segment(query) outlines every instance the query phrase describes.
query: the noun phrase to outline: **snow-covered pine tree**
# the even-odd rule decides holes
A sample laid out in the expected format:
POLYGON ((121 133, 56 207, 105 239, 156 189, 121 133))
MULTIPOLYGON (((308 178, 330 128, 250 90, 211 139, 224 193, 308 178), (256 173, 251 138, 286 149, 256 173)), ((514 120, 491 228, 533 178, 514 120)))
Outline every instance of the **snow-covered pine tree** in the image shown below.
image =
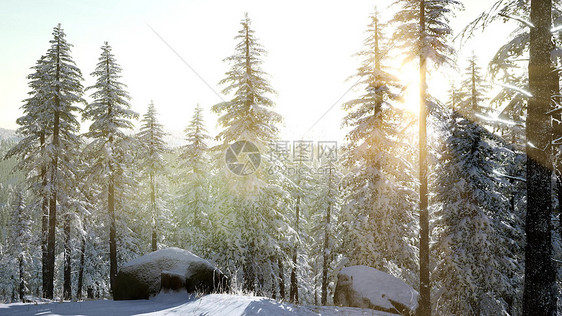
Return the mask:
POLYGON ((207 255, 209 243, 210 230, 212 227, 209 221, 210 197, 210 186, 209 175, 211 171, 209 142, 210 138, 206 129, 203 114, 203 109, 197 104, 192 119, 185 130, 187 144, 182 149, 180 156, 185 173, 182 177, 181 194, 180 200, 183 201, 176 213, 176 217, 179 224, 177 240, 183 248, 191 248, 197 253, 203 255, 207 255))
POLYGON ((78 178, 82 180, 77 183, 78 196, 80 197, 80 203, 76 203, 80 211, 74 217, 74 223, 73 228, 75 232, 75 237, 72 241, 76 250, 73 259, 74 264, 77 268, 77 275, 76 282, 72 285, 76 288, 75 297, 81 301, 85 293, 89 299, 97 296, 93 293, 98 293, 98 297, 106 297, 105 293, 110 293, 109 289, 108 246, 106 242, 103 242, 102 237, 107 235, 108 219, 104 196, 104 185, 103 181, 97 181, 91 176, 92 172, 92 165, 96 163, 96 160, 90 158, 84 145, 80 157, 81 164, 79 171, 78 178))
MULTIPOLYGON (((303 263, 311 259, 307 250, 308 246, 314 246, 307 243, 310 241, 307 229, 308 223, 307 224, 308 214, 312 212, 311 205, 312 200, 309 195, 318 188, 313 188, 313 182, 312 169, 307 160, 306 145, 303 148, 298 142, 293 144, 293 161, 286 160, 282 160, 283 166, 286 170, 287 181, 282 182, 287 185, 286 191, 290 194, 289 207, 289 211, 285 218, 291 223, 293 230, 293 235, 285 234, 284 238, 288 241, 285 248, 291 259, 289 266, 291 271, 289 281, 289 301, 298 304, 302 296, 306 300, 307 290, 311 284, 308 271, 303 263)), ((283 250, 280 254, 281 259, 283 259, 283 250)))
MULTIPOLYGON (((527 244, 525 248, 525 257, 532 259, 525 262, 525 280, 523 314, 532 312, 538 315, 549 315, 554 312, 556 298, 554 289, 555 277, 555 269, 551 259, 552 251, 551 236, 543 227, 553 227, 550 219, 552 210, 550 164, 548 151, 543 149, 551 142, 550 115, 556 117, 560 115, 555 96, 559 94, 559 74, 554 69, 552 58, 557 55, 552 43, 552 17, 559 14, 552 1, 532 1, 495 2, 490 10, 484 12, 466 28, 465 34, 472 35, 477 28, 485 27, 498 18, 514 19, 521 23, 516 34, 504 47, 503 54, 496 55, 496 67, 501 68, 515 61, 507 59, 529 47, 528 81, 529 93, 524 93, 524 89, 514 89, 528 97, 527 105, 525 151, 527 155, 527 168, 526 172, 527 200, 526 230, 527 244)), ((522 88, 525 82, 508 82, 522 88)))
POLYGON ((340 185, 343 176, 340 171, 337 162, 330 159, 326 159, 320 162, 317 171, 314 192, 312 195, 313 201, 311 220, 311 224, 315 223, 309 234, 314 241, 315 248, 309 257, 317 257, 319 265, 320 301, 320 305, 329 305, 335 288, 337 273, 341 270, 336 268, 343 262, 337 252, 339 248, 340 240, 338 234, 341 230, 338 224, 342 205, 340 185))
POLYGON ((450 109, 455 110, 458 108, 460 101, 459 89, 455 83, 453 82, 450 87, 448 94, 449 97, 446 104, 450 109))
POLYGON ((101 48, 102 52, 95 70, 91 75, 96 78, 96 83, 92 86, 88 87, 87 90, 93 90, 92 97, 94 101, 87 105, 83 113, 83 120, 93 120, 85 136, 91 138, 92 142, 86 146, 85 151, 86 157, 91 161, 89 178, 94 182, 98 181, 103 184, 103 190, 100 194, 100 201, 107 201, 107 209, 109 220, 109 235, 110 285, 113 290, 114 279, 117 273, 116 207, 120 204, 115 199, 119 198, 118 194, 127 176, 125 170, 133 145, 133 140, 131 136, 125 134, 124 130, 133 129, 133 123, 129 120, 138 118, 138 114, 131 110, 128 102, 130 98, 125 89, 126 85, 119 81, 122 69, 117 63, 110 46, 106 41, 101 48))
MULTIPOLYGON (((289 301, 294 303, 305 302, 311 302, 307 297, 314 284, 306 267, 310 260, 308 248, 314 246, 309 242, 308 227, 308 215, 311 211, 311 199, 309 194, 313 191, 313 182, 312 169, 309 162, 299 153, 303 148, 297 143, 293 143, 293 161, 289 160, 290 149, 286 148, 287 152, 282 151, 277 153, 282 171, 287 178, 283 183, 286 186, 285 189, 289 194, 289 198, 286 202, 288 206, 285 219, 291 225, 292 229, 291 233, 287 232, 282 236, 283 240, 280 251, 278 255, 279 260, 278 265, 280 275, 278 279, 279 284, 284 283, 285 278, 281 273, 286 265, 289 269, 290 273, 288 279, 289 301)), ((280 296, 284 298, 284 284, 280 288, 280 296)))
POLYGON ((513 256, 513 246, 506 233, 509 229, 509 201, 503 194, 507 182, 499 180, 494 174, 506 172, 501 165, 506 157, 502 142, 472 119, 474 114, 467 114, 470 118, 463 117, 459 112, 454 111, 447 128, 449 134, 443 147, 436 187, 436 220, 435 224, 436 242, 434 249, 437 253, 437 264, 433 273, 434 281, 440 289, 434 300, 437 314, 464 314, 499 313, 510 312, 509 300, 515 292, 509 276, 516 272, 516 260, 513 256))
MULTIPOLYGON (((471 57, 463 77, 463 83, 457 94, 461 96, 461 100, 454 107, 450 107, 458 119, 468 119, 482 126, 491 127, 496 135, 499 130, 501 137, 493 136, 484 129, 484 136, 481 141, 492 149, 496 154, 488 159, 495 167, 493 175, 486 175, 491 178, 495 178, 495 187, 489 192, 503 196, 509 203, 492 211, 484 209, 488 217, 493 220, 493 228, 498 249, 505 249, 500 252, 492 255, 496 261, 503 265, 502 281, 494 280, 495 290, 488 295, 481 305, 482 309, 493 308, 500 308, 511 314, 518 314, 520 310, 522 283, 523 261, 523 223, 525 203, 524 184, 524 156, 521 151, 523 145, 520 140, 522 136, 522 122, 523 108, 527 97, 506 86, 492 99, 490 103, 504 110, 496 117, 486 113, 493 107, 485 105, 485 95, 488 89, 487 85, 478 79, 478 71, 474 71, 471 57)), ((512 44, 507 44, 501 48, 493 59, 490 65, 492 76, 502 75, 504 79, 509 78, 513 79, 511 70, 514 66, 510 60, 505 60, 501 70, 498 66, 499 56, 509 51, 513 54, 518 55, 515 51, 506 47, 512 44)), ((452 229, 445 221, 437 220, 434 225, 439 232, 452 229)), ((456 133, 459 126, 449 121, 444 134, 456 133)), ((441 299, 440 309, 453 306, 441 299)), ((439 163, 443 163, 452 156, 448 153, 449 158, 442 156, 439 163)), ((442 249, 435 247, 437 251, 436 256, 440 257, 442 249)), ((437 208, 438 214, 443 212, 441 203, 437 208)), ((436 274, 443 267, 437 267, 436 274)), ((436 236, 438 241, 443 235, 436 236)), ((506 82, 516 82, 511 79, 506 82)), ((437 187, 441 185, 437 180, 437 187)), ((440 300, 438 296, 434 301, 440 300)), ((487 161, 483 158, 482 163, 487 161)))
POLYGON ((264 282, 271 283, 273 274, 271 257, 275 255, 278 242, 278 225, 284 223, 278 219, 281 215, 280 210, 286 206, 278 202, 283 200, 284 191, 280 188, 278 175, 268 176, 267 171, 268 157, 264 154, 269 143, 277 137, 278 129, 275 125, 283 120, 280 115, 272 110, 274 103, 268 96, 274 92, 267 79, 267 74, 261 69, 262 59, 266 52, 255 36, 247 13, 241 22, 242 28, 236 37, 235 53, 224 61, 231 63, 231 68, 226 74, 226 78, 219 82, 227 87, 222 91, 226 95, 232 94, 231 100, 216 104, 211 109, 220 116, 217 123, 224 128, 216 137, 223 143, 216 148, 222 150, 238 141, 247 141, 255 145, 262 155, 261 166, 256 172, 242 177, 225 171, 219 174, 229 184, 228 188, 236 197, 227 200, 232 206, 227 212, 234 212, 239 223, 231 229, 240 229, 229 236, 235 239, 229 242, 233 244, 238 243, 241 251, 238 258, 242 263, 243 288, 247 291, 257 290, 261 292, 271 289, 264 282))
POLYGON ((336 166, 332 161, 328 161, 323 169, 325 187, 327 187, 325 193, 325 212, 323 222, 323 228, 322 263, 321 296, 321 305, 328 305, 328 296, 332 297, 329 292, 333 293, 335 283, 334 281, 334 270, 332 266, 335 258, 336 241, 337 239, 333 229, 336 216, 341 206, 339 185, 341 178, 341 173, 337 170, 336 166))
MULTIPOLYGON (((47 166, 49 160, 45 150, 46 140, 51 133, 52 113, 49 109, 48 96, 46 86, 48 71, 46 64, 46 57, 42 56, 32 68, 35 72, 28 76, 30 89, 29 96, 21 107, 25 114, 16 121, 19 126, 17 133, 23 138, 8 151, 5 158, 18 157, 16 168, 24 172, 27 183, 33 193, 31 203, 40 205, 41 219, 41 237, 43 289, 48 289, 47 269, 48 265, 47 240, 49 225, 49 217, 47 187, 47 166)), ((43 291, 43 296, 47 295, 43 291)))
POLYGON ((498 155, 492 146, 482 137, 486 132, 482 127, 455 112, 450 123, 451 134, 446 141, 441 159, 441 169, 438 173, 436 198, 437 208, 436 238, 439 255, 433 280, 443 286, 435 300, 436 312, 442 314, 471 314, 478 315, 482 312, 480 304, 493 289, 488 281, 501 279, 501 274, 495 254, 504 253, 497 250, 498 242, 493 220, 488 213, 507 204, 504 197, 498 193, 492 174, 499 169, 490 159, 498 155))
MULTIPOLYGON (((64 230, 65 234, 69 235, 70 225, 69 206, 75 193, 74 188, 76 181, 75 173, 78 166, 76 159, 82 141, 79 135, 80 124, 74 113, 81 109, 74 105, 79 102, 86 103, 82 98, 83 92, 81 71, 76 66, 70 55, 72 45, 66 41, 66 35, 59 24, 54 30, 53 34, 54 38, 50 42, 52 47, 46 52, 47 63, 51 77, 49 98, 51 103, 53 114, 51 146, 47 146, 47 153, 51 158, 51 162, 48 168, 50 178, 48 181, 51 188, 49 206, 49 235, 48 239, 49 267, 49 280, 54 272, 55 240, 57 205, 64 205, 65 213, 61 214, 65 217, 64 230)), ((70 262, 71 248, 67 238, 65 239, 64 248, 64 271, 63 294, 66 299, 71 299, 71 272, 70 262)), ((47 296, 52 298, 52 293, 47 293, 47 296)), ((47 292, 52 292, 49 287, 47 292)))
POLYGON ((158 228, 161 224, 158 222, 163 204, 161 193, 162 189, 160 178, 164 172, 165 168, 165 162, 162 155, 168 150, 164 138, 166 134, 163 130, 163 125, 158 121, 156 109, 152 100, 148 107, 147 113, 143 117, 141 121, 141 130, 137 136, 141 147, 143 148, 142 165, 143 172, 148 178, 150 189, 150 208, 152 232, 151 243, 152 252, 158 250, 158 228))
POLYGON ((12 261, 15 266, 11 269, 17 274, 13 276, 17 283, 15 286, 18 290, 18 299, 23 302, 25 293, 29 293, 30 289, 26 286, 30 276, 29 272, 32 259, 32 251, 30 248, 33 243, 32 228, 32 222, 30 210, 25 201, 26 195, 21 187, 14 187, 10 189, 11 194, 9 206, 12 210, 11 223, 11 237, 9 241, 10 248, 10 254, 12 261))
POLYGON ((261 149, 266 147, 269 142, 277 137, 278 129, 275 124, 280 123, 282 119, 280 115, 272 110, 274 104, 268 95, 276 94, 267 79, 267 74, 261 69, 262 57, 267 53, 255 36, 255 32, 251 27, 251 21, 246 12, 244 19, 241 22, 242 28, 235 38, 237 42, 234 54, 223 61, 230 63, 232 68, 226 73, 226 78, 218 83, 226 86, 222 93, 228 95, 233 92, 234 96, 231 100, 219 103, 212 107, 212 111, 220 115, 218 122, 224 129, 215 137, 225 144, 230 144, 242 139, 253 142, 261 149))
POLYGON ((367 265, 387 272, 396 273, 392 265, 396 265, 399 271, 415 271, 415 247, 412 242, 413 236, 405 236, 405 232, 411 232, 415 226, 413 210, 415 209, 413 188, 405 186, 401 179, 411 177, 412 167, 408 162, 401 158, 400 127, 403 113, 395 107, 400 98, 401 87, 397 78, 390 73, 390 69, 385 63, 388 51, 388 43, 384 35, 385 24, 380 21, 379 15, 376 11, 371 17, 365 51, 359 54, 365 58, 356 76, 361 77, 365 91, 360 97, 344 104, 344 108, 348 113, 343 122, 343 126, 350 126, 351 130, 346 137, 348 143, 345 149, 344 164, 348 171, 342 181, 344 193, 342 211, 342 221, 347 221, 347 228, 342 237, 343 241, 344 253, 352 265, 358 264, 367 265))
MULTIPOLYGON (((528 28, 524 25, 518 25, 507 42, 499 48, 489 63, 489 71, 492 78, 505 84, 490 102, 494 107, 502 109, 496 122, 484 122, 498 131, 510 153, 503 162, 505 175, 501 175, 504 180, 508 181, 509 185, 505 186, 502 193, 509 201, 509 211, 500 219, 505 223, 503 233, 504 242, 509 246, 514 268, 504 275, 507 279, 505 288, 513 293, 506 292, 504 298, 510 314, 520 314, 523 288, 525 244, 524 220, 527 206, 526 187, 525 120, 528 96, 525 92, 528 88, 528 77, 527 70, 520 61, 528 59, 529 41, 528 28)), ((514 7, 506 6, 501 10, 508 14, 522 16, 529 10, 527 0, 514 7)))
POLYGON ((489 63, 489 68, 492 79, 505 83, 505 84, 490 102, 491 105, 502 110, 498 116, 499 120, 497 122, 489 121, 485 123, 494 127, 494 129, 499 131, 504 140, 512 146, 520 153, 524 153, 525 141, 525 113, 528 99, 528 95, 524 93, 528 86, 528 81, 526 72, 515 61, 528 53, 528 44, 521 45, 517 43, 520 39, 516 35, 513 40, 501 47, 489 63), (523 91, 518 91, 519 87, 523 91))
POLYGON ((427 131, 428 101, 427 66, 428 62, 433 62, 436 66, 450 61, 450 56, 453 50, 447 41, 452 33, 449 21, 453 9, 461 6, 461 2, 454 0, 396 0, 394 4, 398 7, 398 11, 394 16, 393 22, 397 24, 394 38, 398 44, 406 53, 407 59, 419 59, 420 91, 419 144, 420 215, 419 213, 420 231, 419 251, 420 269, 420 296, 419 315, 431 315, 429 245, 430 230, 429 232, 428 190, 427 131))
POLYGON ((458 101, 455 106, 455 110, 462 114, 464 117, 469 118, 474 121, 479 121, 482 119, 477 115, 489 112, 490 108, 486 106, 483 106, 483 102, 486 98, 486 95, 489 89, 489 86, 483 76, 481 68, 479 67, 477 57, 473 55, 467 59, 467 66, 465 69, 464 78, 460 84, 460 89, 457 91, 458 101))
MULTIPOLYGON (((67 42, 65 34, 60 24, 53 29, 53 38, 50 42, 51 46, 35 67, 36 72, 29 77, 32 91, 24 106, 24 116, 19 119, 18 123, 24 126, 20 130, 25 139, 12 150, 9 155, 18 155, 23 158, 23 167, 29 172, 40 170, 39 175, 41 185, 45 190, 41 196, 48 201, 48 229, 44 254, 46 258, 43 263, 43 296, 47 298, 53 298, 54 285, 55 251, 55 236, 57 217, 57 206, 68 203, 74 193, 73 189, 75 180, 75 159, 82 140, 78 135, 79 123, 74 114, 80 109, 74 105, 83 101, 82 96, 83 92, 81 72, 76 66, 70 54, 72 45, 67 42)), ((64 287, 63 292, 67 298, 70 294, 70 273, 65 273, 64 287)), ((65 243, 65 255, 70 253, 69 245, 65 243)), ((32 185, 39 182, 38 179, 30 179, 32 185)), ((46 213, 47 205, 43 204, 42 213, 46 213)), ((70 269, 65 260, 65 271, 70 269)))

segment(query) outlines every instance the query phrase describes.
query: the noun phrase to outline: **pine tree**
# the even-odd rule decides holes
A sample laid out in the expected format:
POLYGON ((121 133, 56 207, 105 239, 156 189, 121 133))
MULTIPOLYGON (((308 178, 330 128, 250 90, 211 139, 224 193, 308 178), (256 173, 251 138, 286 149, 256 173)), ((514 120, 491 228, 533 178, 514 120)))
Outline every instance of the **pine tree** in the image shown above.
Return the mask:
POLYGON ((298 304, 299 302, 306 301, 309 274, 303 261, 311 261, 307 251, 308 246, 312 246, 308 234, 308 214, 312 212, 311 203, 312 200, 309 195, 312 191, 311 187, 313 183, 312 169, 307 154, 308 149, 313 150, 312 146, 304 145, 305 143, 293 142, 293 161, 289 161, 287 157, 282 157, 283 167, 287 168, 286 175, 290 181, 283 182, 288 186, 286 190, 290 195, 290 200, 288 201, 289 209, 287 216, 287 221, 292 224, 293 234, 283 236, 289 240, 284 251, 280 254, 280 258, 283 259, 283 252, 286 252, 290 260, 289 293, 289 301, 298 304))
MULTIPOLYGON (((509 210, 508 201, 503 194, 502 182, 498 183, 494 175, 498 172, 503 173, 500 163, 504 158, 504 149, 498 146, 497 138, 477 123, 454 112, 448 127, 450 134, 446 139, 440 160, 440 171, 437 178, 436 207, 436 236, 437 264, 434 273, 434 281, 443 287, 435 298, 437 313, 442 314, 480 314, 486 310, 505 310, 506 306, 502 306, 503 287, 510 287, 506 277, 513 266, 511 248, 503 241, 505 237, 503 227, 507 226, 505 215, 509 210), (495 302, 495 308, 489 307, 490 302, 495 302)), ((469 118, 475 116, 468 113, 469 118)))
POLYGON ((456 83, 451 83, 450 89, 449 89, 448 93, 449 97, 446 104, 448 107, 454 111, 456 111, 458 108, 460 101, 459 88, 454 84, 456 83))
POLYGON ((164 138, 165 134, 163 130, 163 125, 158 122, 156 109, 152 101, 146 113, 141 121, 141 131, 137 136, 143 149, 143 171, 149 177, 150 193, 150 209, 152 228, 152 234, 151 247, 152 251, 157 251, 158 229, 159 225, 158 220, 160 212, 157 205, 161 204, 161 198, 158 192, 159 188, 156 185, 160 183, 157 178, 160 177, 165 167, 165 163, 162 156, 167 150, 164 138))
MULTIPOLYGON (((231 63, 231 69, 220 83, 227 86, 223 91, 224 95, 233 94, 232 100, 213 105, 212 111, 220 115, 218 122, 223 129, 216 138, 223 143, 216 148, 223 150, 238 141, 251 142, 263 155, 268 144, 276 138, 279 129, 274 125, 281 121, 281 116, 272 110, 274 104, 268 95, 275 93, 266 78, 267 74, 261 69, 262 59, 266 52, 258 42, 251 27, 251 22, 247 14, 241 22, 242 28, 236 37, 235 53, 224 61, 231 63)), ((236 175, 222 173, 219 177, 225 177, 231 194, 238 195, 228 201, 240 223, 240 231, 232 235, 241 245, 241 257, 243 274, 244 290, 252 292, 256 290, 262 293, 268 287, 263 283, 272 281, 271 267, 278 243, 276 223, 283 223, 277 219, 281 216, 280 211, 286 207, 280 203, 285 192, 279 190, 280 186, 275 175, 269 178, 265 171, 268 158, 262 155, 262 166, 254 173, 241 177, 236 175)))
POLYGON ((211 169, 208 143, 211 137, 207 134, 201 106, 197 105, 189 125, 185 130, 187 144, 182 149, 180 156, 182 164, 186 166, 183 178, 185 182, 181 189, 181 200, 184 201, 183 205, 176 216, 181 224, 178 239, 186 242, 182 246, 196 247, 199 252, 204 251, 206 245, 208 241, 204 236, 210 233, 211 224, 209 221, 208 215, 210 204, 210 187, 209 174, 211 169))
MULTIPOLYGON (((305 245, 304 244, 305 234, 303 234, 306 223, 304 215, 308 212, 310 207, 305 195, 309 188, 311 180, 310 177, 310 167, 303 161, 302 157, 297 157, 296 161, 291 164, 295 171, 293 177, 290 177, 293 183, 292 190, 287 190, 292 194, 294 202, 294 209, 293 228, 295 232, 295 240, 293 243, 291 258, 291 268, 289 288, 289 301, 296 304, 299 304, 299 278, 302 271, 302 267, 300 267, 299 258, 303 256, 298 254, 304 249, 298 249, 305 245)), ((299 155, 298 145, 295 149, 296 155, 299 155)))
POLYGON ((241 22, 242 28, 236 37, 237 43, 234 54, 223 61, 231 63, 231 70, 226 73, 227 77, 218 83, 228 86, 222 92, 226 95, 234 91, 234 97, 229 101, 219 103, 212 107, 213 112, 221 115, 218 122, 224 129, 217 135, 217 139, 226 144, 230 144, 242 139, 254 142, 258 147, 263 148, 277 135, 278 131, 276 124, 281 122, 282 117, 271 109, 274 105, 273 101, 267 95, 276 93, 268 82, 266 73, 261 69, 262 59, 266 52, 255 36, 255 32, 251 27, 251 21, 246 12, 245 18, 241 22))
POLYGON ((489 86, 486 82, 483 77, 481 68, 477 65, 477 58, 473 55, 467 60, 468 65, 465 69, 464 79, 460 85, 461 87, 457 93, 459 99, 455 109, 464 116, 473 120, 474 121, 478 121, 482 119, 477 115, 489 112, 489 107, 483 106, 483 102, 489 89, 489 86))
POLYGON ((394 22, 399 24, 394 37, 408 53, 408 58, 419 58, 420 94, 419 133, 419 169, 420 191, 420 244, 419 254, 420 266, 420 296, 419 315, 431 315, 431 309, 429 265, 429 238, 428 185, 427 136, 427 117, 428 113, 427 102, 428 98, 427 89, 427 61, 432 61, 437 65, 450 61, 451 48, 445 40, 451 35, 452 31, 449 25, 449 17, 454 7, 462 6, 460 2, 455 0, 398 0, 394 3, 400 8, 394 17, 394 22))
MULTIPOLYGON (((500 49, 491 64, 496 72, 512 68, 517 59, 510 57, 519 57, 528 50, 529 54, 528 72, 514 76, 508 73, 505 79, 512 86, 525 87, 528 81, 529 93, 522 89, 514 89, 515 95, 503 112, 512 116, 516 124, 524 118, 523 111, 526 105, 527 110, 525 132, 525 140, 521 136, 521 129, 517 127, 510 137, 513 143, 523 144, 526 155, 526 182, 527 206, 525 229, 527 243, 525 249, 525 272, 523 298, 523 314, 552 315, 556 309, 555 282, 555 269, 551 259, 552 247, 550 230, 552 226, 550 219, 552 211, 552 187, 550 169, 551 161, 547 149, 552 139, 551 120, 550 115, 559 116, 557 97, 559 93, 559 75, 552 65, 553 50, 551 28, 552 17, 554 12, 552 1, 521 1, 506 3, 499 1, 493 5, 494 12, 484 12, 467 27, 466 33, 471 36, 476 28, 487 26, 499 16, 506 18, 530 15, 529 23, 523 18, 516 19, 521 23, 509 42, 500 49)), ((498 96, 498 100, 506 99, 507 92, 498 96)), ((561 181, 557 180, 558 184, 562 185, 561 181)), ((555 128, 554 133, 560 132, 555 128)), ((562 192, 559 186, 557 191, 562 192)))
POLYGON ((117 63, 109 45, 106 41, 101 48, 102 52, 95 70, 91 75, 96 78, 96 83, 86 90, 93 90, 92 97, 94 101, 87 105, 83 113, 83 119, 93 121, 85 135, 93 140, 85 149, 87 157, 91 159, 90 177, 103 182, 107 196, 107 209, 109 217, 109 242, 110 268, 109 272, 111 289, 114 285, 114 279, 117 273, 117 250, 115 209, 119 202, 116 203, 116 197, 123 185, 128 154, 133 147, 131 137, 125 134, 123 130, 132 129, 133 125, 130 120, 139 116, 131 110, 128 101, 130 97, 125 90, 126 86, 119 81, 122 69, 117 63))
MULTIPOLYGON (((74 113, 80 109, 74 104, 85 101, 82 99, 83 89, 81 83, 83 79, 80 71, 76 66, 70 55, 72 45, 66 41, 66 35, 59 24, 53 31, 53 38, 50 42, 51 46, 35 67, 36 72, 29 77, 32 91, 24 106, 24 116, 18 119, 18 123, 25 126, 19 130, 26 137, 9 155, 21 155, 24 161, 22 166, 29 172, 34 169, 39 171, 41 187, 44 188, 42 196, 44 200, 42 210, 45 215, 48 206, 48 220, 43 219, 43 229, 47 230, 46 247, 44 247, 43 278, 43 296, 47 298, 53 298, 55 258, 55 234, 57 218, 57 206, 67 204, 71 199, 73 185, 75 181, 75 159, 81 140, 78 135, 79 123, 74 113)), ((70 283, 70 273, 65 275, 63 293, 69 299, 70 283)), ((65 244, 65 255, 70 252, 69 244, 65 244)), ((33 183, 38 183, 39 179, 29 179, 33 183)), ((65 270, 71 269, 65 261, 65 270)))
MULTIPOLYGON (((65 217, 64 230, 66 235, 70 235, 69 210, 71 200, 74 195, 74 186, 76 182, 77 157, 81 142, 79 135, 79 122, 74 113, 80 109, 73 105, 79 102, 85 102, 82 98, 83 90, 81 73, 70 56, 70 49, 71 45, 66 42, 65 34, 59 24, 54 30, 54 38, 51 42, 51 46, 46 55, 51 64, 49 73, 52 77, 51 90, 51 100, 53 107, 52 137, 51 142, 52 147, 50 169, 50 185, 54 190, 50 192, 49 211, 49 235, 47 250, 49 254, 49 281, 54 274, 55 238, 57 211, 57 205, 65 205, 65 217)), ((71 246, 66 238, 64 245, 64 272, 63 294, 66 299, 71 299, 71 269, 70 264, 71 246)), ((48 292, 51 292, 48 296, 52 298, 52 292, 49 285, 48 292)))
POLYGON ((316 223, 321 223, 320 229, 316 230, 319 241, 319 248, 321 256, 321 299, 320 303, 323 305, 328 305, 328 296, 332 297, 335 282, 333 282, 338 270, 334 269, 334 264, 337 264, 336 255, 337 244, 336 225, 341 205, 341 194, 339 186, 342 176, 338 169, 336 164, 331 160, 323 161, 320 174, 320 186, 319 194, 316 198, 317 203, 314 208, 318 211, 319 218, 316 223))
POLYGON ((391 273, 391 264, 396 264, 400 270, 407 271, 415 270, 413 259, 415 250, 410 240, 412 236, 404 236, 404 232, 410 231, 414 223, 412 211, 414 207, 413 203, 412 188, 408 188, 402 180, 411 176, 411 165, 400 157, 401 143, 399 130, 404 115, 395 108, 399 101, 401 88, 397 78, 390 73, 390 69, 385 65, 388 43, 384 35, 385 26, 376 13, 371 18, 366 43, 367 49, 359 55, 366 57, 357 74, 362 80, 365 91, 359 98, 345 103, 343 108, 349 112, 344 119, 343 125, 352 128, 346 137, 348 144, 345 150, 344 165, 349 171, 343 179, 344 198, 341 217, 349 223, 343 238, 345 252, 351 264, 367 265, 391 273))
POLYGON ((17 282, 18 293, 19 300, 23 302, 25 293, 30 290, 27 286, 27 281, 29 278, 29 272, 25 270, 31 261, 31 253, 30 246, 33 240, 31 228, 31 216, 29 208, 26 204, 25 197, 22 188, 15 187, 11 189, 11 198, 10 205, 12 209, 11 223, 11 234, 10 245, 12 249, 10 255, 18 266, 13 270, 18 274, 16 278, 17 282))
POLYGON ((41 206, 41 240, 42 258, 43 296, 46 296, 46 290, 48 286, 47 270, 48 266, 47 240, 49 225, 48 195, 46 191, 47 187, 47 173, 48 157, 45 150, 47 137, 51 134, 50 125, 52 119, 49 107, 47 91, 45 83, 48 81, 47 75, 48 68, 46 64, 46 57, 43 55, 33 68, 35 72, 28 76, 31 91, 28 93, 30 97, 24 101, 22 108, 24 115, 16 120, 20 126, 17 131, 23 138, 8 151, 5 158, 18 157, 17 169, 24 171, 28 183, 34 193, 34 197, 41 206))

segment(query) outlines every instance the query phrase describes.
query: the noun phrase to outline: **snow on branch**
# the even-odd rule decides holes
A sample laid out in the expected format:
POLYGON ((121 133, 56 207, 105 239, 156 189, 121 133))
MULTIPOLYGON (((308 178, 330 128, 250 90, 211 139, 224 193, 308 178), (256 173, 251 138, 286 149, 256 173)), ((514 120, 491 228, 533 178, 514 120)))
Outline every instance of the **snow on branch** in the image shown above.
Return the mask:
POLYGON ((518 123, 512 120, 503 119, 498 117, 494 117, 486 115, 479 113, 477 113, 474 115, 486 121, 502 123, 510 126, 514 126, 518 124, 518 123))
POLYGON ((555 108, 547 112, 546 111, 546 115, 549 115, 559 111, 562 111, 562 106, 559 106, 555 108))
POLYGON ((557 25, 559 26, 556 26, 552 28, 551 28, 550 32, 553 33, 555 33, 561 30, 562 30, 562 25, 557 25))
POLYGON ((521 177, 512 176, 506 175, 501 173, 496 170, 494 170, 493 173, 499 176, 504 177, 508 179, 510 179, 522 182, 526 182, 526 179, 521 177))
POLYGON ((551 142, 552 145, 558 145, 562 144, 562 137, 560 137, 556 139, 551 142))
POLYGON ((521 18, 514 16, 502 13, 498 13, 498 15, 506 18, 515 20, 521 23, 530 28, 534 28, 536 26, 529 21, 527 21, 521 18))
POLYGON ((513 90, 523 95, 528 97, 532 97, 532 94, 529 92, 523 89, 513 85, 502 83, 497 83, 497 85, 499 85, 503 87, 508 89, 513 90))

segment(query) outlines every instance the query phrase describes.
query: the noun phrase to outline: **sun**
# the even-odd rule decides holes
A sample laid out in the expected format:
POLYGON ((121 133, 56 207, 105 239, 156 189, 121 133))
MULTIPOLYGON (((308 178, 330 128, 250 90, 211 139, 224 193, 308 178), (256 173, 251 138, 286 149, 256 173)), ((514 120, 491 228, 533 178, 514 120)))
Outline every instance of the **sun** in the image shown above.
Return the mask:
POLYGON ((398 76, 404 86, 403 98, 403 102, 398 103, 398 107, 402 108, 411 113, 419 116, 420 104, 420 92, 419 70, 416 64, 412 62, 399 66, 399 71, 398 76))

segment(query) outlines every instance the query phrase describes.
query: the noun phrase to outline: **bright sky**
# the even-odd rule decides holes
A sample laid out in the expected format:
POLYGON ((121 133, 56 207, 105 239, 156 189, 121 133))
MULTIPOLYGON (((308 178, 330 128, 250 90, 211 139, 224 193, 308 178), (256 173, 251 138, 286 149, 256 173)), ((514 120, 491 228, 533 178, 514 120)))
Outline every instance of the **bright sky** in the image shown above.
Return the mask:
MULTIPOLYGON (((286 118, 281 132, 283 139, 343 140, 343 134, 340 130, 342 116, 341 103, 350 99, 355 91, 345 94, 355 81, 346 79, 353 75, 360 61, 352 55, 361 50, 367 24, 374 7, 385 8, 390 1, 372 0, 336 1, 261 1, 257 0, 235 1, 174 0, 156 1, 142 0, 134 1, 99 0, 83 1, 61 0, 3 0, 0 15, 0 36, 4 43, 0 54, 0 127, 12 129, 18 128, 14 121, 22 114, 19 108, 28 91, 26 77, 37 60, 49 47, 53 27, 60 21, 70 43, 74 45, 72 56, 83 73, 86 87, 94 83, 90 74, 94 69, 104 41, 108 41, 124 71, 122 81, 128 85, 132 107, 141 115, 145 112, 150 100, 154 101, 167 131, 181 138, 198 102, 205 110, 205 116, 211 135, 216 134, 216 115, 210 112, 211 106, 221 101, 214 91, 219 93, 222 89, 218 84, 229 66, 221 60, 233 53, 235 42, 233 38, 239 29, 244 12, 248 12, 257 36, 268 52, 263 69, 270 74, 272 86, 280 93, 273 98, 277 104, 276 110, 286 118), (213 88, 213 91, 157 37, 150 26, 213 88), (306 131, 335 103, 334 107, 305 135, 306 131)), ((466 45, 461 56, 461 61, 474 50, 484 69, 493 52, 506 37, 504 26, 501 31, 487 32, 466 45)), ((453 25, 457 30, 489 6, 488 0, 467 1, 465 11, 459 14, 453 25)), ((450 79, 447 75, 435 75, 432 84, 435 95, 444 96, 450 79)))

